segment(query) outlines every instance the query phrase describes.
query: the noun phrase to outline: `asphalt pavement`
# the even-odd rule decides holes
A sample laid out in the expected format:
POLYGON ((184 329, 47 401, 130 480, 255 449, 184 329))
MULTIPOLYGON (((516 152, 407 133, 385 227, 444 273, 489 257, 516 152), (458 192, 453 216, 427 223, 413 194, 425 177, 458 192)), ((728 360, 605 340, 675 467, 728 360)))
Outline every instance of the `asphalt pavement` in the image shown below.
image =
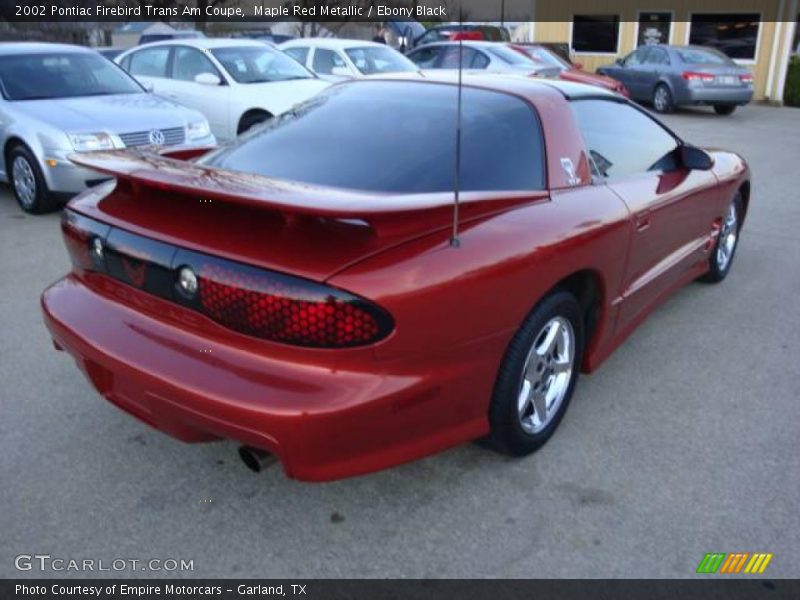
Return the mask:
POLYGON ((279 467, 255 476, 240 463, 233 441, 188 446, 153 430, 99 398, 66 354, 55 352, 40 317, 39 294, 69 269, 56 214, 37 217, 22 215, 6 186, 0 187, 0 577, 80 576, 277 577, 691 577, 706 552, 773 552, 765 577, 800 577, 800 122, 800 109, 748 106, 725 118, 705 109, 682 111, 665 119, 683 136, 696 144, 734 149, 748 158, 754 174, 750 211, 730 277, 720 285, 690 284, 669 300, 592 376, 583 376, 560 430, 541 451, 525 459, 509 459, 469 444, 418 462, 368 476, 326 484, 309 484, 288 480, 279 467), (167 559, 193 561, 191 571, 17 571, 14 557, 30 554, 97 561, 167 559))

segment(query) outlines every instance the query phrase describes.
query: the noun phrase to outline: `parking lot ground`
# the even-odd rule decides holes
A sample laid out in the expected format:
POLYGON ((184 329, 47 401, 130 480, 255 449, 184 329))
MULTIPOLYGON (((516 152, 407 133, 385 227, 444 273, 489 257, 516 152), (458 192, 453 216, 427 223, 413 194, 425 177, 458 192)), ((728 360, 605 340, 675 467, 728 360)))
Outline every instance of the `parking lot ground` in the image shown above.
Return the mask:
MULTIPOLYGON (((732 272, 722 285, 691 284, 669 300, 593 375, 583 377, 560 430, 541 451, 523 460, 508 459, 471 444, 382 473, 326 484, 306 484, 288 480, 278 467, 256 476, 239 463, 234 442, 187 446, 146 427, 97 396, 66 354, 54 351, 39 315, 39 293, 68 269, 56 215, 23 217, 5 186, 0 196, 0 577, 41 576, 13 568, 15 555, 41 553, 64 558, 171 558, 193 560, 194 570, 169 574, 186 577, 692 577, 705 552, 774 552, 766 577, 800 577, 800 204, 800 110, 748 106, 725 118, 704 109, 683 111, 666 119, 683 137, 697 144, 735 149, 749 160, 754 174, 750 211, 732 272)), ((128 576, 164 576, 164 571, 127 572, 128 576)), ((49 576, 114 574, 48 572, 49 576)))

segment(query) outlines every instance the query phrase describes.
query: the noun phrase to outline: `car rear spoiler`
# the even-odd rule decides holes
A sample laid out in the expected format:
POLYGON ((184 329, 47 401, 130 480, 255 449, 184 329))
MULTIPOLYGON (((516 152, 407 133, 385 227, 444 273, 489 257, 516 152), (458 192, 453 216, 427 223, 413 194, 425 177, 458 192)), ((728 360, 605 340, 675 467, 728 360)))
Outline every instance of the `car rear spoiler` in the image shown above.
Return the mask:
MULTIPOLYGON (((197 164, 162 155, 151 149, 130 149, 71 154, 69 158, 73 163, 111 176, 130 185, 134 199, 140 197, 148 188, 253 208, 274 211, 289 217, 300 216, 363 220, 379 234, 400 229, 406 221, 429 217, 446 217, 453 209, 453 193, 399 194, 342 189, 284 180, 197 164)), ((546 197, 545 191, 504 192, 464 192, 460 193, 461 219, 468 219, 483 213, 500 211, 546 197)), ((170 153, 174 156, 192 156, 191 149, 184 153, 170 153)))

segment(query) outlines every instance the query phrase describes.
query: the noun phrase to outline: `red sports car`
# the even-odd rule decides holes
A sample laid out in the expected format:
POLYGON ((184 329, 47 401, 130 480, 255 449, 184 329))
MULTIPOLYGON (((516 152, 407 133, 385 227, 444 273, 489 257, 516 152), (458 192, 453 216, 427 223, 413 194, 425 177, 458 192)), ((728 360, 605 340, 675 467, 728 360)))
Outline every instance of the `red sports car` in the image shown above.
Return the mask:
POLYGON ((569 62, 545 46, 533 43, 515 43, 511 46, 532 59, 545 65, 559 69, 557 77, 562 80, 592 85, 619 93, 626 97, 630 95, 628 90, 623 83, 608 76, 587 72, 582 69, 582 65, 569 62))
POLYGON ((195 151, 116 151, 75 155, 75 162, 117 178, 75 197, 63 214, 62 228, 73 271, 42 294, 44 318, 57 348, 68 351, 102 396, 150 425, 188 442, 230 437, 243 443, 242 455, 255 469, 266 452, 280 460, 288 476, 306 480, 327 480, 366 473, 419 458, 480 437, 513 455, 526 455, 548 441, 564 415, 580 371, 593 371, 654 307, 676 288, 699 277, 720 282, 730 269, 750 198, 749 167, 736 153, 692 147, 650 115, 618 95, 581 84, 490 75, 463 77, 460 150, 455 151, 458 86, 445 74, 439 80, 396 77, 342 83, 219 149, 194 157, 195 151))

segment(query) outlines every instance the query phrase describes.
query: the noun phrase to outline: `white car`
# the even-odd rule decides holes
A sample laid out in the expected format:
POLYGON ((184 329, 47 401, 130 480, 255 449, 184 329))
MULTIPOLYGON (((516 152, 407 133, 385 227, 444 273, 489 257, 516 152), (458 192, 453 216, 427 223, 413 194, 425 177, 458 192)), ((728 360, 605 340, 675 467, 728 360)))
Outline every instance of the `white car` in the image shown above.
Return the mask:
POLYGON ((359 78, 371 75, 400 72, 418 72, 418 67, 398 51, 384 44, 360 40, 321 38, 304 38, 283 42, 278 48, 321 77, 330 81, 359 78))
POLYGON ((211 130, 218 140, 225 141, 233 138, 256 124, 287 111, 297 104, 314 96, 329 85, 283 53, 263 43, 250 40, 207 39, 172 40, 139 46, 117 56, 114 60, 140 82, 157 94, 203 113, 209 121, 211 130))

